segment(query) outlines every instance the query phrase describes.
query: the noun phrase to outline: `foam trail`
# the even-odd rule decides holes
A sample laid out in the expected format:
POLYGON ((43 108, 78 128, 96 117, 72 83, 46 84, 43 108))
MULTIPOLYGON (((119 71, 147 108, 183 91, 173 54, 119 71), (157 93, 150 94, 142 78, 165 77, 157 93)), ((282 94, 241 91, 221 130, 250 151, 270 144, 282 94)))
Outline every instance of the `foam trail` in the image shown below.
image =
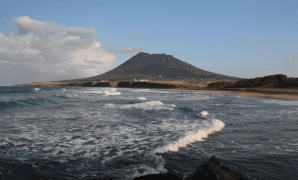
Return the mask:
POLYGON ((203 116, 207 116, 208 114, 208 112, 207 111, 203 111, 199 113, 203 116))
POLYGON ((165 159, 164 159, 160 156, 158 156, 154 154, 152 154, 153 158, 155 159, 156 167, 153 167, 146 164, 143 164, 139 165, 138 169, 140 169, 145 170, 141 173, 136 169, 134 169, 134 175, 133 173, 130 177, 130 179, 132 179, 136 177, 142 176, 150 174, 154 174, 167 173, 167 169, 165 167, 165 159))
POLYGON ((144 97, 140 97, 137 99, 142 100, 146 100, 146 98, 144 97))
POLYGON ((116 92, 112 91, 114 92, 105 91, 104 94, 105 92, 105 96, 119 95, 122 93, 120 92, 116 92))
POLYGON ((221 130, 225 125, 222 121, 215 119, 213 119, 212 122, 208 128, 202 128, 200 129, 196 132, 192 131, 188 133, 187 134, 184 138, 178 140, 178 141, 168 145, 165 147, 158 150, 157 151, 157 152, 162 153, 162 152, 169 151, 178 152, 178 151, 180 147, 185 147, 191 143, 193 143, 199 141, 203 141, 204 138, 207 138, 209 134, 216 132, 221 130))

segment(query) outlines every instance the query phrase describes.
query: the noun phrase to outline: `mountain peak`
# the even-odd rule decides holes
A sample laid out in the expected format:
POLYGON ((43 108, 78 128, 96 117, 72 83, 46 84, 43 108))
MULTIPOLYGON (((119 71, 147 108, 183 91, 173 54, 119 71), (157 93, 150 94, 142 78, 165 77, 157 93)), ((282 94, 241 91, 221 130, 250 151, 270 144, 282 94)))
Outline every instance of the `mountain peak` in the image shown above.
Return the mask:
POLYGON ((105 80, 128 80, 139 79, 162 80, 189 80, 214 79, 212 80, 221 79, 231 79, 236 80, 240 78, 231 77, 214 73, 200 69, 188 63, 182 61, 176 58, 171 55, 161 54, 151 54, 143 52, 140 52, 119 66, 112 70, 103 74, 96 76, 83 79, 88 81, 105 80))

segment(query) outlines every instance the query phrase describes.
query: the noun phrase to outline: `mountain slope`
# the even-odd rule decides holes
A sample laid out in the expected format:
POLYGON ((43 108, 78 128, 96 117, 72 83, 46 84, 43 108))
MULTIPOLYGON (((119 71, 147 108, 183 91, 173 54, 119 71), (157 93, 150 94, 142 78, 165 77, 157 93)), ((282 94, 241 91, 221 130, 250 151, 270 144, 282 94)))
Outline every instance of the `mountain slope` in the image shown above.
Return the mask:
POLYGON ((103 74, 92 77, 80 79, 86 81, 111 80, 130 80, 139 79, 162 80, 187 80, 216 79, 222 79, 239 80, 239 78, 232 77, 214 73, 197 68, 170 55, 162 54, 150 54, 141 52, 136 55, 119 66, 114 69, 103 74))

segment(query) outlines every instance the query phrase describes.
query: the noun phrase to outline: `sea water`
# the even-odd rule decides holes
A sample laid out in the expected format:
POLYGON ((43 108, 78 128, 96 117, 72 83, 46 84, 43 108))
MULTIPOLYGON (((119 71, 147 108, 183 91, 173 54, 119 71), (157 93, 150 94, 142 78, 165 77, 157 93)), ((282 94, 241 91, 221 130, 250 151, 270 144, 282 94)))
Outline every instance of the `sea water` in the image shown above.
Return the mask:
POLYGON ((277 100, 261 98, 249 98, 232 95, 201 93, 203 92, 171 91, 147 89, 55 87, 0 87, 0 178, 5 179, 112 179, 130 180, 141 175, 163 173, 175 173, 188 180, 199 165, 207 161, 214 154, 221 163, 239 172, 249 179, 296 179, 298 175, 298 100, 277 100))

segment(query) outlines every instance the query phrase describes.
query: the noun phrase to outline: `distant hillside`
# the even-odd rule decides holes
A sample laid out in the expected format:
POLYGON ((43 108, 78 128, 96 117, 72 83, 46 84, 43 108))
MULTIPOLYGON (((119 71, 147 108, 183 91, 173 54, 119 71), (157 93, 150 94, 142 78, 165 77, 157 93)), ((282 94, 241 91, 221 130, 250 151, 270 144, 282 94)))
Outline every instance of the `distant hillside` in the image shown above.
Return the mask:
POLYGON ((119 66, 114 69, 103 74, 87 78, 81 79, 79 80, 88 81, 111 80, 121 80, 119 81, 128 80, 140 79, 159 80, 199 80, 203 79, 214 80, 238 80, 241 78, 232 77, 214 73, 200 69, 178 59, 170 55, 162 54, 151 54, 140 52, 119 66))
POLYGON ((298 78, 290 78, 285 75, 281 74, 276 74, 278 75, 273 75, 262 77, 255 78, 251 79, 244 79, 234 82, 225 81, 221 82, 217 82, 209 84, 208 87, 212 89, 220 89, 245 88, 298 88, 298 78))

